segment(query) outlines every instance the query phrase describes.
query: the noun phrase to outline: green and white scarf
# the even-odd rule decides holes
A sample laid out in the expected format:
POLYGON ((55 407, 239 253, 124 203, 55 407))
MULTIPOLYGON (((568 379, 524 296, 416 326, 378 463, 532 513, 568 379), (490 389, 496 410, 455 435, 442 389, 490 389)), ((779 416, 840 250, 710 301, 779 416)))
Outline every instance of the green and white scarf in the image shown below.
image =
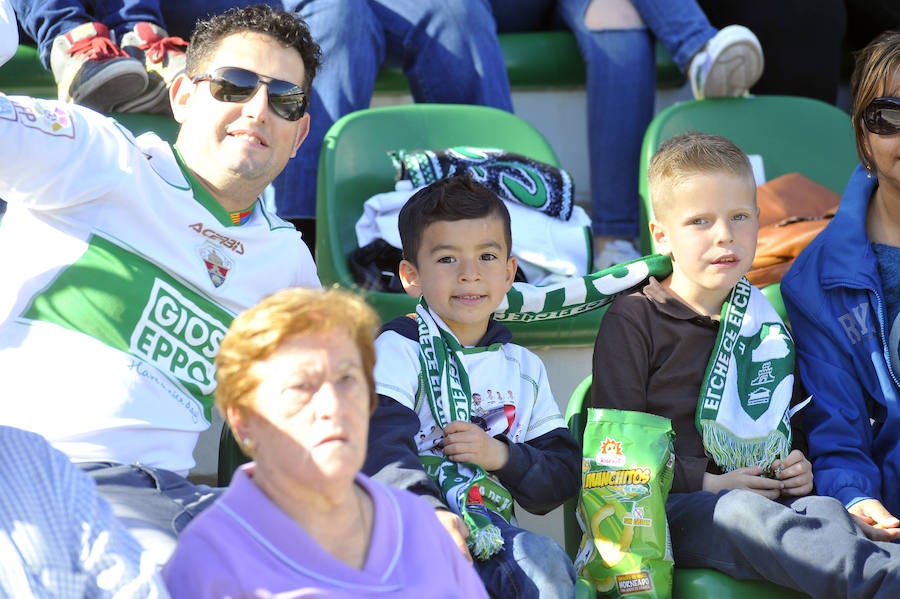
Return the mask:
MULTIPOLYGON (((773 460, 783 458, 790 449, 791 441, 789 406, 793 387, 794 344, 781 318, 761 292, 743 278, 735 287, 723 307, 719 332, 707 369, 698 403, 696 423, 708 454, 721 467, 727 470, 753 465, 767 468, 773 460)), ((573 278, 554 285, 536 286, 523 283, 515 283, 494 315, 497 321, 536 321, 558 319, 597 309, 604 309, 620 294, 653 277, 662 280, 672 272, 669 256, 651 255, 578 278, 573 278)))
MULTIPOLYGON (((502 548, 504 542, 499 529, 491 523, 488 513, 489 508, 510 520, 512 499, 508 491, 490 478, 482 467, 473 463, 458 463, 430 453, 424 453, 419 456, 427 473, 439 486, 449 507, 463 518, 469 530, 467 544, 473 555, 480 560, 486 560, 502 548)), ((416 319, 419 333, 421 377, 420 384, 424 389, 434 421, 442 429, 453 420, 469 421, 471 416, 471 393, 468 375, 460 359, 464 349, 453 334, 439 326, 430 313, 423 297, 416 308, 416 319)))
POLYGON ((696 420, 707 454, 724 470, 729 471, 749 466, 758 466, 767 469, 775 459, 784 459, 791 449, 790 404, 793 391, 794 343, 784 323, 767 299, 744 278, 734 288, 722 308, 719 332, 706 371, 696 411, 696 420))

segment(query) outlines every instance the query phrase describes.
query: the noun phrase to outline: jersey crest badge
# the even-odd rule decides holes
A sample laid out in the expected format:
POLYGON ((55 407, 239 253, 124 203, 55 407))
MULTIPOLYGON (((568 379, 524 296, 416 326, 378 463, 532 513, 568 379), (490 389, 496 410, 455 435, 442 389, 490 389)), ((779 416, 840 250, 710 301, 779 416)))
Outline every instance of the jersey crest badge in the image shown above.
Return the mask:
POLYGON ((224 284, 227 276, 233 266, 233 262, 226 256, 218 252, 217 248, 210 245, 203 245, 199 250, 200 255, 212 283, 217 288, 224 284))

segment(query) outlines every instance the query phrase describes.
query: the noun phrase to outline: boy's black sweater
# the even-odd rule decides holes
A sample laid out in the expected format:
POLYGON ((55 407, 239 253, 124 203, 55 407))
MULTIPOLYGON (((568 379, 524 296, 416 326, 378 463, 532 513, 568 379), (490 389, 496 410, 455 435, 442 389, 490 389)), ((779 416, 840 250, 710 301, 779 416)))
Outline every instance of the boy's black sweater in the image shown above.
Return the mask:
MULTIPOLYGON (((544 514, 557 507, 578 492, 581 484, 581 448, 566 428, 559 428, 523 443, 514 443, 504 435, 494 437, 508 445, 510 458, 505 466, 491 474, 495 475, 521 507, 534 514, 544 514)), ((384 484, 405 489, 423 497, 437 508, 447 508, 439 488, 426 474, 420 461, 414 439, 420 427, 418 415, 414 411, 388 396, 379 395, 378 407, 370 420, 367 456, 362 472, 384 484)), ((394 331, 409 339, 418 341, 418 330, 415 319, 402 315, 383 326, 383 331, 394 331)), ((485 335, 476 345, 480 347, 496 343, 511 343, 511 332, 503 325, 491 320, 485 335)))

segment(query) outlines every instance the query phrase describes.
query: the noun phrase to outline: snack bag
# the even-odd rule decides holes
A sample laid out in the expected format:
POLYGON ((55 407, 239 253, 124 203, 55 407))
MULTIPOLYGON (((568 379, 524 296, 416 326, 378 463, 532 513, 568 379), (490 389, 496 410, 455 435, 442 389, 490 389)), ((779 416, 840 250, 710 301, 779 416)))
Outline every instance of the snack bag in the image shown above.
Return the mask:
POLYGON ((674 564, 665 512, 665 506, 674 473, 674 432, 668 419, 640 412, 605 409, 589 409, 583 442, 582 485, 576 512, 583 534, 575 564, 579 576, 590 580, 600 594, 611 597, 648 598, 671 597, 674 564))

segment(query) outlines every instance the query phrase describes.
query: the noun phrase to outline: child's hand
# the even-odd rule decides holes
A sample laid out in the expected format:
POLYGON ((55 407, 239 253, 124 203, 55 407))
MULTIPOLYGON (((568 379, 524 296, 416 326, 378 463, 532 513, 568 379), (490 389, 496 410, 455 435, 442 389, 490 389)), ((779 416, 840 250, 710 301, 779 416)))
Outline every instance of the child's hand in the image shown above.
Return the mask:
POLYGON ((868 538, 878 541, 892 541, 900 539, 900 521, 887 510, 878 499, 865 499, 852 505, 848 510, 861 525, 864 532, 868 538))
POLYGON ((473 462, 488 471, 498 470, 505 465, 509 457, 509 451, 507 445, 491 437, 481 428, 474 423, 463 421, 454 421, 444 427, 443 444, 443 451, 445 455, 455 462, 473 462))
POLYGON ((809 494, 813 487, 812 465, 800 450, 794 450, 783 460, 775 460, 771 466, 777 473, 776 477, 785 484, 781 495, 792 496, 803 496, 809 494))
POLYGON ((703 481, 703 490, 717 493, 723 490, 742 489, 748 490, 774 500, 780 497, 784 485, 782 481, 769 478, 762 476, 763 468, 752 466, 731 471, 720 475, 705 473, 703 481))

